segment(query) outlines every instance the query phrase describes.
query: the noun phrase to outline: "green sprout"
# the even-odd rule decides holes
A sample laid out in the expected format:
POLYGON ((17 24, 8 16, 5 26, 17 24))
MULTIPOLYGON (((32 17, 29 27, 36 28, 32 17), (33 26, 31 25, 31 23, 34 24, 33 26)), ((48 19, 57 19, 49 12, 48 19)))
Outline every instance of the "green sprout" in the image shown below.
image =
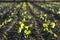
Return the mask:
POLYGON ((58 35, 54 33, 54 37, 57 38, 58 36, 58 35))
POLYGON ((51 22, 50 26, 51 24, 51 28, 55 28, 55 24, 56 26, 55 22, 51 22))
POLYGON ((47 31, 49 30, 49 29, 47 27, 42 30, 47 31))
POLYGON ((25 38, 28 38, 28 35, 32 33, 31 32, 30 30, 24 30, 25 38))
POLYGON ((60 15, 60 11, 59 11, 56 13, 60 15))
POLYGON ((24 23, 20 22, 19 21, 20 26, 18 30, 18 33, 22 33, 21 32, 24 26, 24 23))
POLYGON ((43 27, 48 27, 48 24, 47 23, 43 23, 43 27))

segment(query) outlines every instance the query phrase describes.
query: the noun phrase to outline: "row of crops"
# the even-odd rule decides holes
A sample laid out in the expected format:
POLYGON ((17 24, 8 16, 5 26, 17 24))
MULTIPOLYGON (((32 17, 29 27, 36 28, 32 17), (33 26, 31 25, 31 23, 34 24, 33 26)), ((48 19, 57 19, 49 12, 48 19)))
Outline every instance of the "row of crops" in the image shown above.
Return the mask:
POLYGON ((60 3, 58 2, 3 2, 5 3, 1 2, 0 5, 0 39, 3 40, 59 40, 60 36, 59 32, 60 34, 60 3))

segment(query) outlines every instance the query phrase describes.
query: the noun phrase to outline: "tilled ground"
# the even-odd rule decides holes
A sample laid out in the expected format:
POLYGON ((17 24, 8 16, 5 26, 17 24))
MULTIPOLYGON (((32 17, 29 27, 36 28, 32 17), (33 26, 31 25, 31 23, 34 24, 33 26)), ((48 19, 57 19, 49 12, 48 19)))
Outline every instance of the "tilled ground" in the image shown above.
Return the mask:
POLYGON ((59 40, 60 38, 60 3, 58 2, 0 2, 0 40, 59 40))

